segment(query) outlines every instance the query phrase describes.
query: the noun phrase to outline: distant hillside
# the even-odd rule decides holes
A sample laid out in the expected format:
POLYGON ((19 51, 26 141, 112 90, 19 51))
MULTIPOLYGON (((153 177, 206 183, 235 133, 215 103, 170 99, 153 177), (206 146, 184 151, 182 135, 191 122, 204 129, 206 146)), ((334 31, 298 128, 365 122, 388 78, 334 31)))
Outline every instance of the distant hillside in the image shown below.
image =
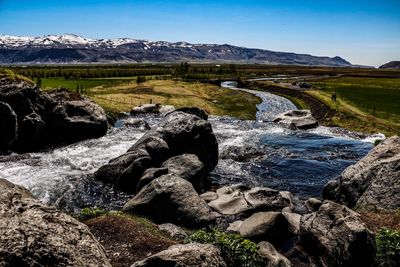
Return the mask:
POLYGON ((389 62, 379 67, 379 68, 384 69, 400 69, 400 61, 392 61, 390 62, 389 62))
POLYGON ((216 44, 192 44, 184 42, 170 43, 172 42, 138 40, 127 38, 94 40, 71 34, 64 35, 50 35, 39 37, 23 37, 0 35, 0 64, 5 64, 72 63, 133 63, 180 62, 184 61, 204 63, 211 62, 253 63, 272 64, 285 64, 327 66, 352 66, 352 64, 340 57, 324 57, 302 54, 290 53, 240 47, 227 44, 220 45, 216 44))

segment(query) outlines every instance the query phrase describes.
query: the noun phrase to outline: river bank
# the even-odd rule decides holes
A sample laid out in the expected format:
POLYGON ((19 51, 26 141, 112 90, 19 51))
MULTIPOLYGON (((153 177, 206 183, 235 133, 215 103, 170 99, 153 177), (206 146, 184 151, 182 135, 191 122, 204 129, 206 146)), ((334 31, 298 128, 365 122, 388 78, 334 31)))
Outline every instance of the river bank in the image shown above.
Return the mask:
POLYGON ((243 82, 243 86, 254 90, 259 90, 268 92, 286 97, 296 104, 297 107, 304 109, 310 109, 316 119, 323 125, 331 127, 332 126, 338 126, 353 131, 369 134, 378 133, 382 133, 388 136, 399 134, 400 130, 399 126, 394 123, 390 123, 382 119, 377 118, 362 112, 356 108, 340 100, 335 103, 330 103, 330 96, 321 94, 319 91, 313 90, 301 90, 293 89, 260 81, 248 81, 243 82))

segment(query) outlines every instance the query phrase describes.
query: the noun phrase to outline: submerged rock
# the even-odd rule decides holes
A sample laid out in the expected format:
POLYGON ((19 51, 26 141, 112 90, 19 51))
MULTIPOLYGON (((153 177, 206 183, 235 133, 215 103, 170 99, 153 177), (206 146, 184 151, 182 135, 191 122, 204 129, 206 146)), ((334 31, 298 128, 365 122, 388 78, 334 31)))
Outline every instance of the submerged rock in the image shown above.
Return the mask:
POLYGON ((158 253, 149 257, 142 261, 137 262, 131 266, 134 267, 144 267, 167 266, 192 267, 227 267, 227 266, 221 255, 220 250, 216 247, 212 245, 208 244, 204 244, 190 243, 191 244, 174 245, 165 250, 158 253))
POLYGON ((127 118, 129 119, 125 120, 124 125, 125 127, 129 127, 136 128, 143 130, 147 130, 151 129, 151 128, 147 122, 143 119, 127 118))
POLYGON ((313 117, 310 110, 291 110, 286 112, 285 112, 277 116, 273 121, 289 125, 290 128, 295 129, 299 129, 304 130, 314 128, 318 126, 318 121, 314 118, 313 117))
MULTIPOLYGON (((205 184, 203 180, 205 176, 217 166, 218 158, 218 144, 209 122, 196 115, 194 115, 180 111, 174 111, 168 115, 162 123, 149 131, 129 149, 127 153, 110 161, 107 165, 101 167, 95 174, 95 178, 99 180, 117 185, 121 190, 129 192, 135 192, 138 184, 146 170, 150 168, 159 168, 164 162, 173 157, 184 154, 193 154, 193 156, 183 156, 175 159, 164 166, 169 169, 171 173, 178 173, 194 182, 196 189, 200 191, 207 188, 202 188, 205 184), (186 166, 178 166, 179 162, 185 165, 186 166), (193 166, 198 171, 192 171, 193 166), (200 162, 193 158, 196 156, 200 162), (201 163, 204 167, 200 167, 201 163), (196 177, 196 181, 192 180, 196 177)), ((151 180, 151 176, 147 174, 146 179, 151 180)), ((191 112, 198 109, 192 107, 191 112)), ((140 188, 146 183, 141 183, 140 188)))
POLYGON ((48 206, 33 198, 29 191, 22 187, 13 184, 0 178, 0 266, 111 266, 102 247, 89 231, 88 227, 69 216, 53 208, 48 206))
POLYGON ((194 189, 191 183, 173 174, 167 174, 155 179, 139 191, 137 195, 125 204, 123 211, 146 216, 159 223, 172 223, 188 227, 209 225, 215 221, 215 215, 208 206, 206 202, 200 198, 194 189))
POLYGON ((307 215, 302 216, 300 226, 300 239, 306 249, 313 255, 317 257, 321 266, 372 266, 375 259, 375 241, 372 233, 360 218, 359 214, 344 206, 330 201, 324 201, 318 211, 307 215))
POLYGON ((358 162, 344 170, 338 179, 332 181, 327 184, 324 189, 323 195, 325 199, 330 199, 351 207, 357 207, 377 209, 398 209, 400 205, 400 137, 395 136, 388 138, 378 145, 366 156, 358 162))

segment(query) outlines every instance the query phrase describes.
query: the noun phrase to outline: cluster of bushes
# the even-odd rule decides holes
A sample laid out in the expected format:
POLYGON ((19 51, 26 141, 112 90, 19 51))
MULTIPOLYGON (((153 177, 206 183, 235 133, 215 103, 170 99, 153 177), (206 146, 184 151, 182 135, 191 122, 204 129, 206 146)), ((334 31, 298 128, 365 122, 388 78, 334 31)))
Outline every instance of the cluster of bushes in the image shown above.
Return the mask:
POLYGON ((400 231, 396 230, 385 229, 381 229, 376 235, 377 255, 377 265, 383 267, 393 267, 400 266, 400 231))
POLYGON ((226 262, 228 266, 239 267, 252 267, 265 266, 264 260, 260 257, 259 252, 259 248, 257 244, 237 234, 231 234, 223 232, 215 228, 209 228, 211 229, 199 230, 190 235, 188 242, 195 242, 207 244, 212 244, 216 246, 221 250, 222 256, 226 262))

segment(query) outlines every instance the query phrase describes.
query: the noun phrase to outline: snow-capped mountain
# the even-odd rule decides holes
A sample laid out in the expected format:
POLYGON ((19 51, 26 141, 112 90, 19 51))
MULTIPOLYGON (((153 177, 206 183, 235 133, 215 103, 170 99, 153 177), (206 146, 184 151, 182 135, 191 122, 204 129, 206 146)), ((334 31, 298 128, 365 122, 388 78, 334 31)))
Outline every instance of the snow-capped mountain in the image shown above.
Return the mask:
POLYGON ((159 62, 180 62, 184 61, 195 62, 223 62, 246 63, 283 64, 312 65, 337 66, 352 66, 349 62, 339 57, 319 57, 311 55, 279 52, 241 47, 225 44, 221 45, 215 44, 192 44, 185 42, 175 42, 139 40, 129 38, 109 39, 91 39, 72 34, 50 35, 38 37, 24 37, 4 35, 0 35, 0 64, 71 63, 100 63, 159 62))

